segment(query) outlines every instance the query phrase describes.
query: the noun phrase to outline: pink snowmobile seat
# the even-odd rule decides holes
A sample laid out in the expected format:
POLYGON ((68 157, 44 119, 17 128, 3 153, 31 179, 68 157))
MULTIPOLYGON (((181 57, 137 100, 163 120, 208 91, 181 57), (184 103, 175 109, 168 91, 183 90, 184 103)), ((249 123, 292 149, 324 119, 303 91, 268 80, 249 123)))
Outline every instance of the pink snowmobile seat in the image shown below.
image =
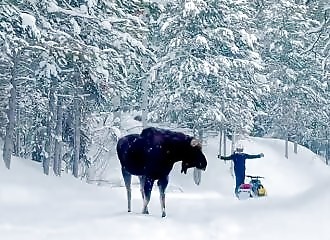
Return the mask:
POLYGON ((240 189, 250 189, 251 187, 251 185, 247 183, 246 184, 242 184, 240 185, 240 189))

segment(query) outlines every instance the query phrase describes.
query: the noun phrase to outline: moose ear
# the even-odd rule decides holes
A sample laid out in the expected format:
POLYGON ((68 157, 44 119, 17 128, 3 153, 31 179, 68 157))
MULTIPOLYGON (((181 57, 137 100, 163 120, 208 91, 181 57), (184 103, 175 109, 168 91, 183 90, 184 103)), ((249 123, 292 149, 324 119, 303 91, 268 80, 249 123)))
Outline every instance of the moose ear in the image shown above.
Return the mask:
POLYGON ((190 143, 191 146, 193 147, 197 147, 201 149, 202 147, 202 145, 199 140, 198 140, 194 138, 193 138, 190 143))

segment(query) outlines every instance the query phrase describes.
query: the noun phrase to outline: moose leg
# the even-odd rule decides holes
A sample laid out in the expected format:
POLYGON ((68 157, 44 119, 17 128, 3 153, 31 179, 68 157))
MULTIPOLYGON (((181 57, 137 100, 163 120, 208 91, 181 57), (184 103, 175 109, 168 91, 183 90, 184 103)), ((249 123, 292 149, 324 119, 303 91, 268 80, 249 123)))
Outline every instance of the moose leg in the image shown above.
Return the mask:
POLYGON ((139 176, 140 188, 141 195, 143 200, 144 200, 145 196, 144 191, 145 177, 146 176, 139 176))
POLYGON ((160 196, 160 201, 162 213, 162 217, 164 217, 166 216, 165 207, 165 191, 167 187, 169 180, 167 175, 166 177, 162 178, 157 181, 157 184, 159 188, 160 196))
POLYGON ((128 208, 128 212, 131 212, 131 174, 123 168, 122 169, 122 174, 125 184, 125 185, 127 192, 127 200, 128 208))
MULTIPOLYGON (((141 196, 142 194, 143 203, 144 205, 145 199, 145 194, 144 189, 145 181, 146 177, 144 176, 139 176, 140 188, 141 196)), ((147 206, 144 210, 144 213, 148 214, 148 209, 147 206)))
POLYGON ((145 177, 144 186, 144 200, 143 202, 144 204, 142 213, 145 214, 149 214, 148 209, 148 205, 150 201, 152 188, 154 183, 154 179, 148 178, 150 177, 145 177))

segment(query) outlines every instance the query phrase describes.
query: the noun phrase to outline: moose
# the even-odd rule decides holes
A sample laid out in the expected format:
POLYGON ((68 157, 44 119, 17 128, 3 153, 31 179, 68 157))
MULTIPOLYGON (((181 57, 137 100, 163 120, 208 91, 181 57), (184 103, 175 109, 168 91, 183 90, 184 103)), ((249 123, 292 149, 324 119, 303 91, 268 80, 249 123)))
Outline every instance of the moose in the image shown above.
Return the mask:
POLYGON ((148 207, 154 182, 157 180, 160 196, 160 201, 162 217, 166 217, 165 206, 165 193, 169 180, 169 175, 175 163, 181 161, 181 173, 186 174, 189 168, 196 168, 205 171, 207 164, 206 158, 202 151, 201 143, 195 138, 183 133, 160 128, 149 127, 142 130, 141 134, 131 134, 121 137, 117 143, 117 154, 120 161, 122 174, 127 192, 127 196, 128 212, 131 212, 131 181, 132 175, 138 176, 140 184, 140 189, 143 201, 143 214, 149 214, 148 207))

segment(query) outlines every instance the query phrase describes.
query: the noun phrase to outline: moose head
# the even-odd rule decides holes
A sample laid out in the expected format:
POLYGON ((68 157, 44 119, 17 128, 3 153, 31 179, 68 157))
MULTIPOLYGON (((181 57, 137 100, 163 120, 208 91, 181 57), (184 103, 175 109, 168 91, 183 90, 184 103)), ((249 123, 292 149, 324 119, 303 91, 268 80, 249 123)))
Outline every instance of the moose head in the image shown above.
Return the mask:
POLYGON ((190 141, 190 146, 185 149, 183 153, 181 174, 182 173, 186 174, 188 169, 196 167, 198 169, 205 171, 207 165, 207 161, 205 156, 202 151, 202 146, 201 142, 194 138, 190 141))

